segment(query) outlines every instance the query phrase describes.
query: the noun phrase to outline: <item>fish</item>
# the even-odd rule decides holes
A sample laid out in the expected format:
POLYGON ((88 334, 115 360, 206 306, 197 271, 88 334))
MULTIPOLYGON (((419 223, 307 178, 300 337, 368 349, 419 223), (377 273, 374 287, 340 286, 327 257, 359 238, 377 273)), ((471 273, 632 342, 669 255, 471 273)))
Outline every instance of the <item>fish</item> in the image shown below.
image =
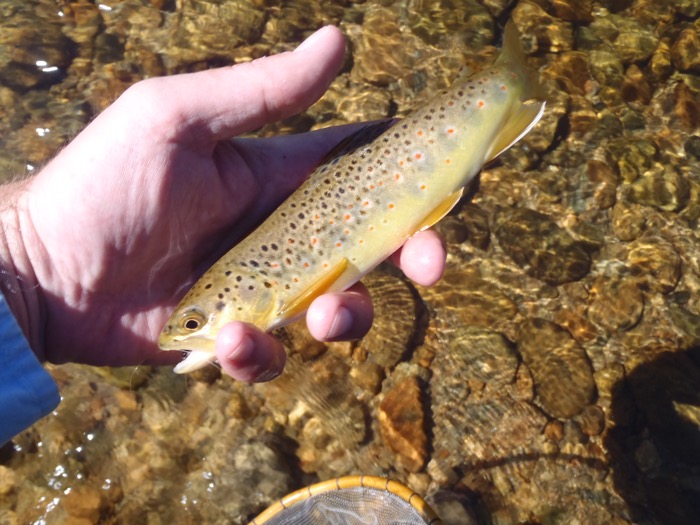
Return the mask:
POLYGON ((215 361, 215 338, 223 325, 235 320, 249 323, 264 331, 274 330, 301 317, 315 298, 325 293, 342 291, 353 285, 417 233, 440 221, 455 205, 482 167, 526 135, 543 115, 546 101, 536 72, 528 66, 517 29, 511 20, 505 27, 501 52, 492 66, 454 82, 452 86, 400 121, 382 121, 368 124, 340 143, 310 175, 264 222, 211 266, 185 295, 163 328, 158 340, 160 350, 190 352, 173 370, 178 373, 188 373, 215 361))

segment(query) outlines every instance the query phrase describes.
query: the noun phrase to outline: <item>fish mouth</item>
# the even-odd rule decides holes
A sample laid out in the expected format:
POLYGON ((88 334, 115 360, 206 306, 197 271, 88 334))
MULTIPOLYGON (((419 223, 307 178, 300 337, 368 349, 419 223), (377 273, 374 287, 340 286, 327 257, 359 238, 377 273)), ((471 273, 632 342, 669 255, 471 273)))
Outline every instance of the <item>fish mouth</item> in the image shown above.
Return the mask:
POLYGON ((200 336, 174 337, 163 332, 158 339, 158 345, 161 350, 166 351, 183 351, 190 352, 199 351, 211 353, 215 353, 215 340, 205 336, 200 336))
POLYGON ((179 374, 188 373, 207 366, 216 360, 216 354, 211 352, 198 350, 194 350, 189 353, 184 360, 179 363, 174 367, 173 371, 179 374))

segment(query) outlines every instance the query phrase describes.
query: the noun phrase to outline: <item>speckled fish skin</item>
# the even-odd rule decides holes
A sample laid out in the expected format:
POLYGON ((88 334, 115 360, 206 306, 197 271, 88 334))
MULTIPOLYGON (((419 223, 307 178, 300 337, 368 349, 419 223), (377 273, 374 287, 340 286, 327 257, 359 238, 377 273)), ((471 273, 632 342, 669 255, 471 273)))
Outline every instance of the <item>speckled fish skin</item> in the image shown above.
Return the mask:
POLYGON ((503 51, 493 66, 469 78, 458 80, 452 87, 398 123, 382 122, 368 125, 343 143, 264 223, 213 265, 183 298, 161 333, 159 344, 162 350, 190 350, 188 357, 175 368, 176 372, 190 372, 215 360, 215 338, 223 325, 234 320, 250 323, 266 331, 282 326, 302 315, 312 300, 323 293, 341 291, 352 285, 402 245, 412 235, 438 221, 458 202, 462 190, 486 163, 530 131, 543 112, 544 102, 534 73, 526 65, 516 28, 510 22, 505 29, 503 51))

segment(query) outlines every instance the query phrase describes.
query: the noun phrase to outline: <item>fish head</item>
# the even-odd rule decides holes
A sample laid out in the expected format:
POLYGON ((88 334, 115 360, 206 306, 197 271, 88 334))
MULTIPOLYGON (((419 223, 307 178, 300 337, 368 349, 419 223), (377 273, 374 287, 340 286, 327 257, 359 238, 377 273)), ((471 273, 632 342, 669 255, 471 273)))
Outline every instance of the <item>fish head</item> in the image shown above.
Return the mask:
POLYGON ((201 278, 184 297, 168 319, 159 336, 158 343, 161 350, 189 352, 188 357, 174 368, 176 373, 185 373, 198 369, 214 361, 216 357, 216 339, 223 326, 233 321, 240 321, 252 324, 263 330, 267 330, 276 310, 277 298, 275 291, 262 283, 259 275, 239 271, 229 277, 232 272, 220 271, 215 267, 201 278))
POLYGON ((220 327, 226 320, 210 301, 202 300, 196 302, 183 300, 170 317, 159 335, 158 344, 161 350, 168 351, 189 351, 187 358, 176 366, 176 372, 187 372, 195 370, 215 360, 215 346, 216 336, 220 327))

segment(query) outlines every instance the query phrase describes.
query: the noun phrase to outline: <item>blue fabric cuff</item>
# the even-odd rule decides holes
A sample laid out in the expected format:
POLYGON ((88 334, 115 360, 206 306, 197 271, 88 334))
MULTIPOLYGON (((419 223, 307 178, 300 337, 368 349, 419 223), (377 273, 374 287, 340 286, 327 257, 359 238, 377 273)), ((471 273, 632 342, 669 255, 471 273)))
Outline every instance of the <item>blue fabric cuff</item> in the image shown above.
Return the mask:
POLYGON ((30 426, 39 419, 48 414, 57 407, 60 397, 57 386, 51 376, 43 367, 31 349, 6 302, 4 297, 0 292, 0 353, 2 365, 0 369, 0 444, 5 443, 18 433, 30 426))

